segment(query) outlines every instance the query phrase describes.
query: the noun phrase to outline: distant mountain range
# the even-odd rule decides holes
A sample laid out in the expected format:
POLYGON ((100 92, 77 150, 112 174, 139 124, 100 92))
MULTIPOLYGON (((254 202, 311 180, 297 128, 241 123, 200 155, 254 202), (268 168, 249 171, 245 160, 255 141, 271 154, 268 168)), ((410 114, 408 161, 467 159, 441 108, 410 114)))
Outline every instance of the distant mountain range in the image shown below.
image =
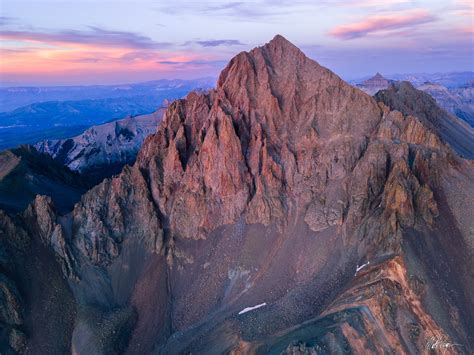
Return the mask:
POLYGON ((118 86, 101 86, 43 87, 8 88, 0 89, 1 105, 2 109, 14 109, 9 112, 0 113, 0 149, 13 147, 19 144, 33 144, 42 140, 67 138, 81 133, 90 126, 129 116, 153 113, 165 99, 174 99, 183 97, 189 92, 196 89, 206 89, 212 87, 214 83, 213 79, 200 79, 198 80, 165 80, 118 86))
POLYGON ((438 103, 443 108, 469 123, 474 128, 474 80, 465 85, 455 88, 448 89, 447 87, 439 84, 428 82, 419 86, 418 89, 430 94, 438 103))
POLYGON ((431 95, 442 108, 465 121, 474 128, 474 72, 466 72, 464 73, 454 73, 436 74, 430 75, 426 74, 402 75, 396 76, 399 79, 394 79, 395 76, 388 76, 392 78, 391 80, 378 73, 374 76, 359 83, 354 83, 358 88, 371 95, 375 95, 378 91, 386 89, 393 83, 401 81, 408 81, 418 89, 431 95), (430 79, 427 81, 421 81, 426 79, 430 79))
POLYGON ((167 92, 187 92, 192 89, 200 87, 205 88, 214 86, 215 82, 215 78, 200 78, 202 79, 186 80, 177 79, 175 80, 160 80, 129 84, 115 85, 68 86, 38 87, 12 87, 0 88, 0 112, 5 112, 14 110, 21 107, 36 103, 51 101, 69 101, 94 100, 115 98, 138 97, 136 96, 154 97, 161 96, 167 92))
POLYGON ((87 176, 98 183, 104 178, 109 177, 120 172, 125 164, 133 164, 137 154, 145 138, 150 134, 155 133, 164 113, 166 104, 152 114, 129 117, 100 125, 90 127, 83 133, 75 137, 59 140, 46 140, 39 142, 35 146, 39 152, 46 153, 52 156, 56 161, 72 170, 87 176))
MULTIPOLYGON (((416 87, 428 82, 440 84, 448 88, 456 88, 461 87, 474 80, 474 72, 470 71, 464 72, 456 72, 434 73, 423 73, 401 74, 384 74, 383 77, 389 80, 396 81, 409 81, 416 87)), ((373 77, 368 76, 348 81, 350 83, 356 85, 373 78, 373 77)))
POLYGON ((389 79, 399 81, 407 81, 411 82, 415 86, 419 86, 426 82, 430 82, 439 84, 444 86, 450 89, 453 88, 457 88, 463 86, 472 81, 474 81, 474 72, 468 71, 466 72, 458 72, 436 73, 427 74, 425 73, 405 74, 401 74, 385 75, 389 79))
POLYGON ((34 200, 37 194, 49 196, 59 212, 65 213, 71 210, 73 206, 88 189, 105 179, 119 173, 125 165, 134 163, 138 152, 145 138, 156 131, 166 108, 162 107, 152 114, 129 117, 89 128, 83 133, 77 136, 61 140, 47 140, 39 142, 36 146, 24 145, 0 152, 0 208, 12 214, 22 211, 34 200))

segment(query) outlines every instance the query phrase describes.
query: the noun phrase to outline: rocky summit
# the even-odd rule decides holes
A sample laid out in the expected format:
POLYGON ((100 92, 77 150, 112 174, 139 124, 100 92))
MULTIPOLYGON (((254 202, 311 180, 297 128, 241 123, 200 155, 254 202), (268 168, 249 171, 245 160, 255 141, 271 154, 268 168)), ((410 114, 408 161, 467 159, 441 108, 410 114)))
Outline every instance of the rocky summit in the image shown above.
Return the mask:
POLYGON ((60 216, 50 198, 40 196, 23 212, 15 216, 0 215, 0 341, 2 353, 147 354, 232 354, 429 353, 472 354, 474 343, 473 212, 474 164, 454 151, 429 111, 396 111, 401 100, 378 100, 348 84, 279 35, 265 45, 234 57, 220 75, 216 89, 193 93, 170 104, 156 133, 145 139, 134 166, 126 166, 118 176, 107 179, 84 194, 71 213, 60 216))
POLYGON ((389 87, 392 81, 389 80, 384 77, 379 73, 377 73, 374 76, 364 81, 360 84, 359 83, 358 88, 367 93, 370 95, 375 95, 378 91, 386 89, 389 87))

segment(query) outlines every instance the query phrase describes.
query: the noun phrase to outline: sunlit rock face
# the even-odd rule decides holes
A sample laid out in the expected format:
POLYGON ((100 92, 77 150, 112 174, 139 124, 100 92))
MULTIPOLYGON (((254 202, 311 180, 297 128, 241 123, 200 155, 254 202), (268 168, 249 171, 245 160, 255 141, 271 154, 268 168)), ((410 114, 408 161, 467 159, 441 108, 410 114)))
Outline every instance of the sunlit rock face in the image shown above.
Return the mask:
MULTIPOLYGON (((278 35, 267 45, 236 55, 222 72, 215 90, 193 93, 169 105, 157 132, 145 139, 135 164, 90 190, 67 216, 58 216, 48 200, 38 198, 22 215, 0 224, 2 236, 40 245, 57 260, 52 267, 64 277, 57 287, 71 300, 63 319, 70 320, 61 340, 46 338, 62 350, 80 353, 325 353, 422 353, 435 338, 448 345, 442 350, 453 353, 472 349, 474 284, 472 274, 474 243, 472 218, 474 179, 473 161, 461 159, 440 134, 437 118, 395 111, 388 100, 377 100, 340 79, 337 75, 310 59, 284 38, 278 35)), ((19 274, 9 274, 8 289, 22 297, 16 304, 26 314, 35 314, 35 305, 19 274)), ((34 332, 22 335, 23 348, 35 345, 34 332)), ((23 326, 13 324, 4 334, 11 339, 23 326)), ((9 242, 4 249, 11 253, 19 253, 18 243, 9 242)), ((22 324, 35 328, 36 317, 25 317, 22 324)), ((36 295, 36 303, 48 297, 45 289, 36 295)), ((36 264, 24 266, 22 273, 32 273, 36 264)), ((9 350, 16 344, 8 339, 9 350)))

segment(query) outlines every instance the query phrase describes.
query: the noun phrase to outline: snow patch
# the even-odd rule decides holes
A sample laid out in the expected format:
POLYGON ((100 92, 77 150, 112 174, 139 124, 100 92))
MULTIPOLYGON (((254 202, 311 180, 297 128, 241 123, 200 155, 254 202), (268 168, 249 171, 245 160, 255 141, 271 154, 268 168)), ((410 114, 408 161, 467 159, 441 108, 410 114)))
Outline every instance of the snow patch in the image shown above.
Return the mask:
POLYGON ((357 265, 355 275, 353 276, 356 276, 359 271, 370 264, 370 261, 368 261, 368 262, 362 265, 361 266, 357 265))
POLYGON ((266 304, 265 302, 263 303, 262 303, 258 305, 251 307, 249 307, 245 308, 238 313, 240 315, 256 309, 260 308, 267 305, 266 304))

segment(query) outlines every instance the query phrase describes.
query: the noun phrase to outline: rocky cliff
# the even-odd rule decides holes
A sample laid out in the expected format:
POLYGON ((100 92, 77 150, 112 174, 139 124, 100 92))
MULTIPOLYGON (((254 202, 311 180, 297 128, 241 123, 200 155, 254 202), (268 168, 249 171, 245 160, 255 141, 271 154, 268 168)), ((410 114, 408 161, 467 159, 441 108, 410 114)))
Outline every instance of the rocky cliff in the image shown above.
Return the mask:
MULTIPOLYGON (((54 346, 75 353, 290 353, 409 353, 424 352, 469 353, 474 345, 474 281, 471 273, 474 248, 472 209, 474 165, 458 156, 440 135, 435 118, 403 113, 351 86, 314 61, 280 35, 266 45, 235 56, 221 73, 216 89, 191 94, 170 104, 156 133, 146 138, 135 164, 87 192, 69 215, 58 217, 49 200, 39 197, 23 214, 0 225, 3 235, 41 244, 56 260, 56 268, 68 279, 68 288, 58 282, 58 290, 73 296, 64 320, 72 319, 54 346), (433 341, 440 341, 445 347, 432 347, 433 341)), ((15 332, 22 331, 21 348, 34 349, 35 319, 26 318, 21 323, 9 320, 9 349, 17 350, 15 332)), ((13 274, 6 289, 27 299, 29 292, 13 274)), ((10 302, 5 296, 1 304, 18 304, 25 314, 36 315, 35 305, 26 301, 10 302)), ((36 300, 48 300, 47 287, 36 295, 36 300)), ((8 245, 5 250, 18 250, 17 245, 8 245)))

